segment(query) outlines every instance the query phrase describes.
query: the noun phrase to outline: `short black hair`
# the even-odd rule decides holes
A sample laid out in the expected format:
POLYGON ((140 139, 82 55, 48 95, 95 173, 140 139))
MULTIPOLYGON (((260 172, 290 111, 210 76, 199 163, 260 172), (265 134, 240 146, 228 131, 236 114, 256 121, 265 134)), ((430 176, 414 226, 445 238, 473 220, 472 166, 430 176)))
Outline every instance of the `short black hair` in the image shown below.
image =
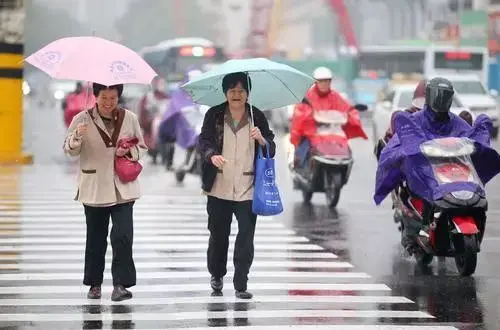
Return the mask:
POLYGON ((223 79, 222 84, 223 93, 226 94, 228 90, 235 87, 239 84, 240 82, 244 90, 246 91, 248 95, 250 91, 252 86, 251 80, 247 73, 243 72, 235 72, 237 73, 232 73, 225 75, 223 79))
POLYGON ((466 110, 464 110, 460 112, 459 117, 460 117, 464 120, 470 125, 472 126, 473 124, 473 118, 470 112, 466 110))
POLYGON ((108 90, 106 89, 114 90, 112 89, 117 90, 118 93, 118 97, 122 97, 121 96, 123 92, 123 88, 124 88, 123 84, 120 84, 109 86, 102 85, 94 82, 92 88, 93 86, 93 93, 95 97, 98 97, 99 93, 103 90, 108 90))

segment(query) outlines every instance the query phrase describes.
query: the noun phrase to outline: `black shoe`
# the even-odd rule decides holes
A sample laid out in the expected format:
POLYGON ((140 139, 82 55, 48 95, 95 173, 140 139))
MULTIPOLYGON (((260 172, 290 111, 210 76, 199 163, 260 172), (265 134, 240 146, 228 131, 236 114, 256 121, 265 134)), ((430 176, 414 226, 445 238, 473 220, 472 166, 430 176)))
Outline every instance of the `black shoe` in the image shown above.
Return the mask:
POLYGON ((111 296, 111 300, 114 301, 121 301, 125 300, 133 298, 132 297, 132 293, 126 289, 122 286, 120 285, 116 285, 118 286, 115 286, 111 296))
POLYGON ((90 299, 101 299, 101 286, 92 286, 89 291, 87 295, 87 298, 90 299))
POLYGON ((219 297, 223 296, 223 295, 222 291, 212 291, 210 295, 210 296, 215 297, 219 297))
POLYGON ((235 296, 240 299, 251 299, 253 298, 253 294, 245 290, 236 290, 235 292, 235 296))
POLYGON ((223 287, 223 279, 221 278, 217 278, 213 276, 212 275, 210 283, 211 287, 214 291, 218 292, 222 291, 223 287))

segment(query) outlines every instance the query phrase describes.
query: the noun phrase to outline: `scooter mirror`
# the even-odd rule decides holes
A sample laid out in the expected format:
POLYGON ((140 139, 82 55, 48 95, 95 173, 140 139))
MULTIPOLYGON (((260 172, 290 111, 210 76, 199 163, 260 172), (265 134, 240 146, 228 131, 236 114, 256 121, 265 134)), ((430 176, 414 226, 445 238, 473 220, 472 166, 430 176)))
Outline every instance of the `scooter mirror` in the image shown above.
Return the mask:
POLYGON ((363 104, 357 104, 353 106, 355 107, 354 108, 358 110, 359 111, 367 111, 368 109, 367 105, 363 104))

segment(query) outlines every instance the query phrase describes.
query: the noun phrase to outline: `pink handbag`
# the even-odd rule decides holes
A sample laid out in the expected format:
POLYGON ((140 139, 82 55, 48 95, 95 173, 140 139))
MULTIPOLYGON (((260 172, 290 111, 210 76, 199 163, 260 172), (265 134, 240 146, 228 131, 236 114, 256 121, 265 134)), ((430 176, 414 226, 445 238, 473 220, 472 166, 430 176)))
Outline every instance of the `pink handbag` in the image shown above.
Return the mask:
MULTIPOLYGON (((124 183, 128 183, 133 181, 137 179, 143 168, 141 164, 137 161, 133 161, 128 159, 124 156, 120 157, 115 155, 115 171, 120 181, 124 183)), ((135 137, 131 138, 122 139, 117 143, 117 147, 120 147, 125 149, 129 149, 134 146, 140 141, 135 137)))

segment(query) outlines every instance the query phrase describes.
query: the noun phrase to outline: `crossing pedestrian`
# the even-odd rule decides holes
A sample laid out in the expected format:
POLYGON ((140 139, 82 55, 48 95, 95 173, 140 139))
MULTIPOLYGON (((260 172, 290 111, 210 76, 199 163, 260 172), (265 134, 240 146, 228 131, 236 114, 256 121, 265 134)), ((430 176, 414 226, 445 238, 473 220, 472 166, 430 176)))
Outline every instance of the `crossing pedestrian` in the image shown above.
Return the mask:
POLYGON ((91 299, 100 299, 103 279, 109 222, 110 216, 113 222, 110 237, 113 253, 111 269, 114 287, 111 298, 114 302, 132 298, 132 293, 126 289, 136 285, 136 271, 132 254, 133 234, 133 205, 140 196, 140 187, 137 179, 124 183, 116 176, 115 161, 116 157, 124 157, 133 162, 139 161, 142 151, 146 149, 137 116, 131 112, 118 106, 118 102, 123 90, 123 85, 105 86, 93 82, 93 93, 96 98, 96 104, 91 110, 79 112, 71 122, 64 143, 64 151, 71 156, 79 156, 80 170, 78 174, 78 187, 75 199, 83 204, 86 221, 86 234, 85 263, 83 284, 90 287, 87 297, 91 299), (123 138, 138 138, 138 143, 125 148, 120 145, 123 138))
POLYGON ((233 261, 235 269, 233 284, 236 296, 242 299, 251 299, 253 295, 247 289, 248 275, 254 256, 254 235, 256 223, 256 216, 252 211, 252 203, 255 161, 258 148, 269 149, 270 156, 274 158, 275 150, 274 135, 265 116, 259 109, 252 107, 254 123, 252 123, 249 104, 247 102, 251 86, 251 80, 244 72, 227 74, 222 81, 222 89, 227 101, 211 108, 207 111, 199 139, 199 149, 204 159, 202 166, 202 188, 207 195, 208 228, 210 233, 207 255, 207 264, 211 277, 210 285, 216 294, 223 290, 223 278, 227 272, 227 256, 232 218, 234 213, 238 222, 238 232, 235 244, 233 261))

